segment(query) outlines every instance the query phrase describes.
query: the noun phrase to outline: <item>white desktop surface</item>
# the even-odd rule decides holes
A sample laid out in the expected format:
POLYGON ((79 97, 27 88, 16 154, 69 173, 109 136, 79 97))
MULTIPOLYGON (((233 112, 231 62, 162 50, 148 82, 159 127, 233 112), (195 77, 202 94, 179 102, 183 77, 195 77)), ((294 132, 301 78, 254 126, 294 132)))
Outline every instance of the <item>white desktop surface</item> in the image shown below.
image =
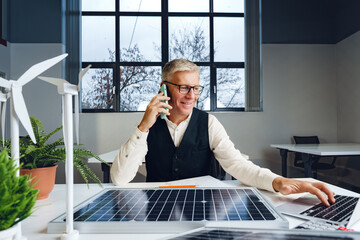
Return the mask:
MULTIPOLYGON (((22 222, 22 233, 30 240, 48 240, 59 239, 60 234, 47 234, 47 223, 65 212, 66 186, 65 184, 56 184, 54 190, 50 193, 49 198, 37 201, 35 208, 36 211, 29 217, 22 222)), ((172 235, 170 234, 80 234, 79 240, 97 240, 105 237, 107 240, 118 239, 150 239, 159 239, 172 235)), ((90 184, 90 189, 87 188, 86 184, 74 184, 74 202, 75 206, 86 200, 95 194, 102 190, 102 188, 95 184, 90 184)), ((284 196, 278 193, 273 193, 265 191, 261 191, 273 204, 275 207, 293 199, 298 197, 304 194, 296 194, 288 196, 284 196)), ((213 187, 217 185, 217 187, 234 186, 243 186, 237 180, 230 181, 226 181, 219 183, 209 180, 209 187, 213 187)), ((354 196, 359 196, 359 194, 334 186, 329 184, 329 188, 337 194, 349 195, 354 196)), ((289 221, 291 228, 303 222, 302 220, 286 216, 289 221)), ((126 186, 127 187, 141 188, 143 186, 149 187, 154 186, 154 184, 146 186, 147 184, 136 183, 132 184, 131 183, 126 186)), ((360 221, 354 226, 351 227, 357 231, 360 231, 360 221)), ((114 186, 111 184, 104 184, 104 188, 114 186)), ((203 182, 197 186, 204 187, 204 183, 203 182)), ((316 181, 312 179, 308 179, 306 180, 316 181)))
POLYGON ((298 152, 316 155, 325 156, 341 156, 360 155, 360 144, 356 143, 325 143, 321 144, 271 144, 270 146, 274 148, 283 149, 285 149, 289 151, 298 152))
MULTIPOLYGON (((98 155, 98 156, 106 162, 111 163, 112 163, 115 158, 119 152, 119 149, 109 152, 98 155)), ((89 158, 88 162, 91 163, 99 163, 99 161, 97 159, 93 158, 89 158)))

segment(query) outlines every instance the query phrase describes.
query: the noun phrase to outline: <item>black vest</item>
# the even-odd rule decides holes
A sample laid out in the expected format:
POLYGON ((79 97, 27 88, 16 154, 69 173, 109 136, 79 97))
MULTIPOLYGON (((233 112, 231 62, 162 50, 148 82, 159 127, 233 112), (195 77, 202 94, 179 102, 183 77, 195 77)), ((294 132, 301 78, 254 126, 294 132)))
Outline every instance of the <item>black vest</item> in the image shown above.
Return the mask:
POLYGON ((208 114, 195 108, 194 109, 189 124, 185 132, 182 140, 178 148, 176 148, 170 134, 165 120, 158 118, 157 120, 150 130, 147 138, 148 152, 146 156, 147 182, 157 182, 177 180, 186 178, 197 177, 207 175, 211 175, 211 163, 213 158, 213 154, 209 146, 208 123, 208 114))

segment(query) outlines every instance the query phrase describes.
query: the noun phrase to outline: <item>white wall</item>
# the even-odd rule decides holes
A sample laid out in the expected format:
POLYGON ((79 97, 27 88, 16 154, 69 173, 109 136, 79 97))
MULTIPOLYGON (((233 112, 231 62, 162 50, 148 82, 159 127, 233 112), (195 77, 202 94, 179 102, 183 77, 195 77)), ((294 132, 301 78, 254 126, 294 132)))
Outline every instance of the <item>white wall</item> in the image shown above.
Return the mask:
MULTIPOLYGON (((355 142, 360 143, 360 61, 360 31, 337 44, 336 52, 337 66, 337 93, 338 99, 337 104, 338 108, 337 113, 338 111, 338 142, 355 142)), ((359 178, 360 168, 360 157, 352 157, 348 158, 341 158, 338 162, 338 168, 337 179, 342 182, 350 186, 355 185, 360 188, 359 178)))
POLYGON ((344 40, 337 45, 336 53, 337 57, 337 75, 338 83, 337 81, 338 95, 338 133, 340 142, 360 142, 360 31, 344 40))

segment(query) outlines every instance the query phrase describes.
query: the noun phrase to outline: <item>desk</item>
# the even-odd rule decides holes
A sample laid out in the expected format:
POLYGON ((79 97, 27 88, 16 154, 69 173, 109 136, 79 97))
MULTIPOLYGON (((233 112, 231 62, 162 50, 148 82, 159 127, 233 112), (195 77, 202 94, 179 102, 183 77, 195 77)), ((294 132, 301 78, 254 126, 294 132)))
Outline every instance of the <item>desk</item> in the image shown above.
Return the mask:
MULTIPOLYGON (((56 217, 65 212, 66 185, 62 184, 56 184, 54 189, 50 194, 48 199, 41 200, 37 201, 35 207, 36 211, 29 217, 22 222, 22 229, 23 235, 27 237, 30 240, 52 240, 59 239, 60 234, 47 234, 47 224, 56 217)), ((132 240, 136 239, 141 240, 145 239, 150 240, 155 239, 159 239, 172 235, 170 234, 80 234, 79 240, 92 240, 105 239, 109 240, 122 239, 127 239, 132 240)), ((74 202, 75 206, 102 190, 103 189, 96 184, 90 184, 90 189, 87 188, 86 184, 74 184, 74 202)), ((261 191, 273 204, 276 207, 287 201, 289 201, 304 194, 296 194, 289 196, 284 196, 278 193, 273 193, 265 191, 261 191)), ((334 186, 329 184, 330 189, 336 193, 346 195, 359 196, 359 194, 334 186)), ((290 224, 290 229, 303 222, 302 220, 286 216, 290 224)), ((240 182, 235 180, 231 181, 225 181, 229 187, 237 186, 241 186, 240 182)), ((358 231, 360 231, 360 223, 357 223, 353 228, 358 231)), ((104 184, 104 187, 113 187, 113 184, 104 184)), ((140 183, 136 183, 132 185, 138 188, 140 183)), ((306 180, 316 181, 312 179, 308 179, 306 180)))
POLYGON ((314 156, 356 156, 360 155, 360 144, 354 143, 331 143, 327 144, 271 144, 270 147, 276 148, 280 150, 280 154, 282 161, 282 176, 287 177, 287 152, 297 152, 302 154, 302 159, 304 163, 305 173, 305 177, 312 177, 311 157, 314 156))

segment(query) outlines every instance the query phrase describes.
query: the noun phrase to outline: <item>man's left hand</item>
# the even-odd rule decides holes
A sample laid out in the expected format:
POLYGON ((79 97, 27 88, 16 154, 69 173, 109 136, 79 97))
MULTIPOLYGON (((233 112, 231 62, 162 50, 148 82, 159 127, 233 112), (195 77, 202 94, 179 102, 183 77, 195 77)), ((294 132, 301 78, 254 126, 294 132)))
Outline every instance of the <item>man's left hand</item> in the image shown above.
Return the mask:
POLYGON ((275 178, 272 184, 275 191, 279 192, 284 195, 288 195, 290 194, 308 192, 317 196, 321 201, 321 202, 327 206, 330 206, 329 202, 334 203, 335 201, 334 194, 326 185, 326 184, 319 182, 313 182, 303 181, 292 179, 282 177, 278 177, 276 178, 275 178))

